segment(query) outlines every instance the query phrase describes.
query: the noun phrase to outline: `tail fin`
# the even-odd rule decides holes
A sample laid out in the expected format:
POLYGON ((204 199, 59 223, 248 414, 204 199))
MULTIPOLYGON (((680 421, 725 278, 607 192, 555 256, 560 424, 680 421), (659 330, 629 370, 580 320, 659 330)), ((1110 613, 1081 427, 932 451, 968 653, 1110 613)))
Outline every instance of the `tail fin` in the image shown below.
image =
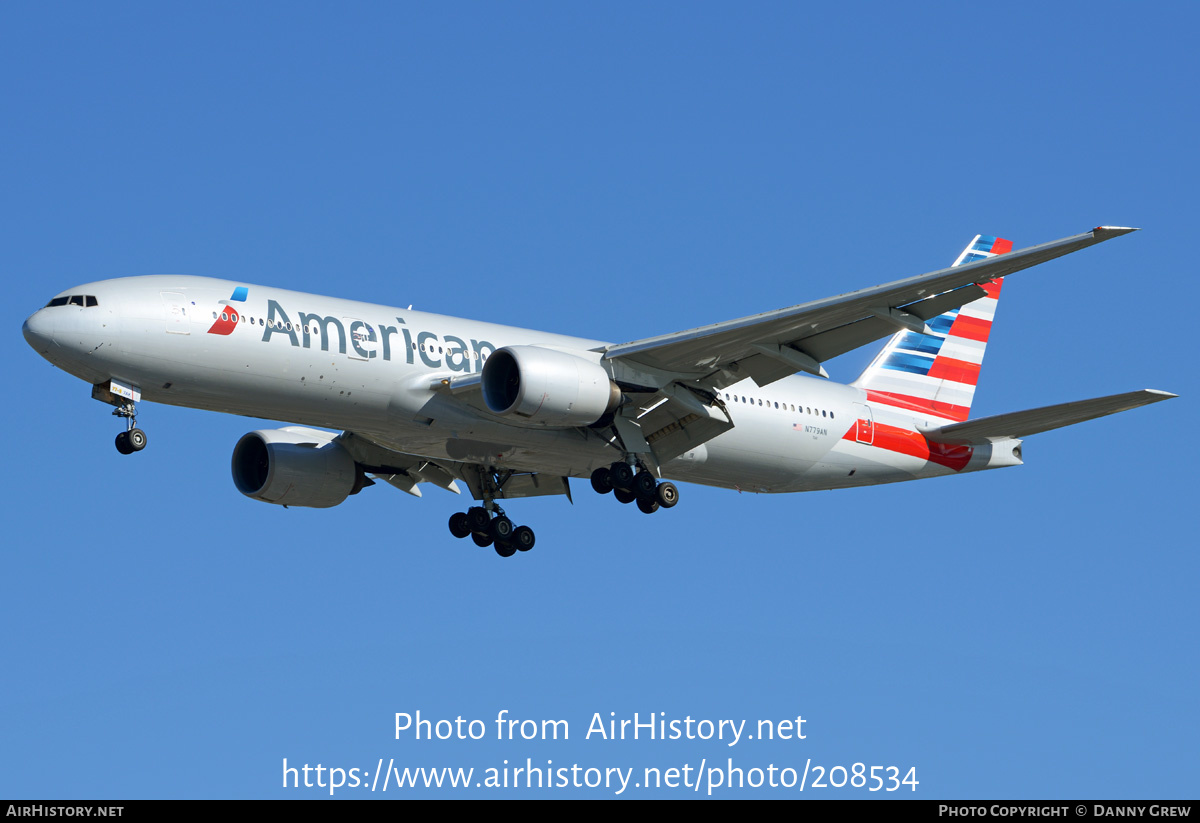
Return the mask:
MULTIPOLYGON (((979 284, 988 293, 984 297, 928 320, 924 332, 902 331, 891 338, 881 352, 852 385, 865 390, 870 402, 909 410, 952 421, 965 421, 968 417, 999 295, 1002 280, 979 284)), ((979 235, 963 251, 953 265, 959 266, 1011 251, 1012 241, 979 235)))

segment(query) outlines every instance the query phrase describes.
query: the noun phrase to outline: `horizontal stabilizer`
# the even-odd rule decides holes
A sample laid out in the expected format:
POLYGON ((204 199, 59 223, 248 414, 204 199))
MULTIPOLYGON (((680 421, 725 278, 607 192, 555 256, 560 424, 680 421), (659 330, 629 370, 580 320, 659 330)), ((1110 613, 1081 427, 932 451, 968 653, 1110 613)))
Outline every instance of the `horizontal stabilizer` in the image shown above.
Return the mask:
POLYGON ((923 432, 928 440, 949 444, 967 444, 1023 437, 1128 410, 1175 397, 1172 393, 1149 389, 987 417, 949 425, 923 432))

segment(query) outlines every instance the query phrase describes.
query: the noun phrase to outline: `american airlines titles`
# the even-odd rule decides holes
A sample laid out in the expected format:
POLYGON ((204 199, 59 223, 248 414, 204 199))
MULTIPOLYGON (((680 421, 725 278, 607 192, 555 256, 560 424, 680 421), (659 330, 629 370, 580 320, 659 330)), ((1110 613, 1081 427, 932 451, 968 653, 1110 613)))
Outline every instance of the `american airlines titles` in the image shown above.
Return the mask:
POLYGON ((269 299, 262 341, 268 343, 273 335, 286 336, 294 347, 312 348, 319 328, 320 351, 330 351, 331 342, 336 342, 338 353, 347 354, 347 341, 358 359, 369 360, 381 355, 381 360, 390 361, 393 357, 395 336, 403 335, 406 363, 413 364, 418 356, 425 365, 434 369, 447 368, 451 371, 462 372, 481 371, 483 360, 497 348, 489 341, 471 339, 469 344, 461 338, 450 335, 439 337, 435 332, 410 330, 401 317, 396 317, 397 326, 381 325, 377 328, 361 320, 304 312, 299 312, 295 323, 276 300, 269 299), (349 323, 349 329, 342 323, 343 319, 349 323))

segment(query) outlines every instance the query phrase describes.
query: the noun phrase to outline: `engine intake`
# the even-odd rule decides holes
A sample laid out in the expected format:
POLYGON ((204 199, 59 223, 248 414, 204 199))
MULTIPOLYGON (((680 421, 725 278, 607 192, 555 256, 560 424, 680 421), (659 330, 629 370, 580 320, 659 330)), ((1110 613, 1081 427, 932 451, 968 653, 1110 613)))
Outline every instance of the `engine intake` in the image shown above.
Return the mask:
POLYGON ((489 355, 482 370, 481 385, 486 406, 496 415, 520 417, 524 422, 541 426, 566 428, 591 425, 617 408, 621 400, 621 391, 599 364, 567 352, 533 346, 511 346, 502 348, 489 355))
POLYGON ((360 473, 354 460, 342 446, 334 442, 317 443, 313 437, 287 430, 260 430, 246 434, 237 442, 232 457, 232 477, 239 491, 256 500, 283 505, 325 508, 337 505, 358 489, 360 473))

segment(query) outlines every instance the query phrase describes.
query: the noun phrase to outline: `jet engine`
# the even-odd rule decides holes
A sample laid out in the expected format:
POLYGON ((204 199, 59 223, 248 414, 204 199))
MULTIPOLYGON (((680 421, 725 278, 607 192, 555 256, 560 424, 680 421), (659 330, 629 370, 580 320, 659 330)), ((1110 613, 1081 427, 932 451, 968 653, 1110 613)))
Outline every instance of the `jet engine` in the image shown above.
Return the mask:
POLYGON ((621 399, 621 391, 599 364, 566 352, 534 346, 508 346, 489 354, 482 370, 481 383, 485 404, 495 415, 516 417, 526 424, 566 428, 591 425, 617 408, 621 399))
POLYGON ((254 499, 276 504, 323 508, 338 505, 349 495, 358 491, 364 478, 350 454, 340 445, 330 439, 318 438, 316 432, 281 429, 253 431, 243 436, 236 445, 232 457, 232 474, 236 486, 243 494, 254 499))

